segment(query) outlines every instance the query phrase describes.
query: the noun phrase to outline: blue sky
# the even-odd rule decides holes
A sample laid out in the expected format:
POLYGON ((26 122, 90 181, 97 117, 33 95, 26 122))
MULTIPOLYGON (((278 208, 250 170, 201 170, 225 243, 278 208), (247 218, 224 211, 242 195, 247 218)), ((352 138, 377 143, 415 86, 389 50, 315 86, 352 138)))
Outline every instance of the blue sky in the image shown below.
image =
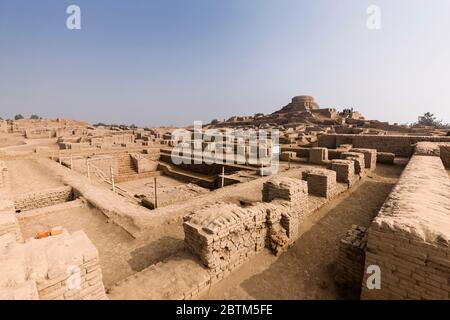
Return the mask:
POLYGON ((133 123, 143 126, 192 124, 194 120, 224 119, 234 115, 251 115, 258 112, 271 113, 288 103, 293 95, 312 94, 322 107, 355 108, 371 119, 403 123, 415 121, 418 115, 430 110, 446 122, 450 122, 450 0, 212 0, 70 0, 42 0, 36 1, 14 0, 0 0, 0 116, 7 118, 19 113, 26 115, 34 113, 44 117, 66 117, 95 122, 133 123), (72 4, 80 5, 82 14, 82 30, 71 31, 66 28, 66 7, 72 4), (381 8, 381 30, 368 30, 366 9, 373 3, 381 8))

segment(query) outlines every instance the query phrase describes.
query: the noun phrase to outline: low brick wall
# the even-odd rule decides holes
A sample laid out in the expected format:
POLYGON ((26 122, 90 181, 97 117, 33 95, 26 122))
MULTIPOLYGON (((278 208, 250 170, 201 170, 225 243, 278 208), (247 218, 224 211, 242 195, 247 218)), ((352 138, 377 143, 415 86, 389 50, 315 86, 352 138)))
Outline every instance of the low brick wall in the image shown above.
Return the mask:
POLYGON ((62 234, 38 240, 33 239, 23 243, 14 243, 11 238, 4 236, 0 238, 0 289, 0 297, 7 299, 25 298, 47 300, 92 300, 107 299, 102 280, 102 272, 99 262, 98 251, 82 230, 70 234, 65 230, 62 234))
POLYGON ((14 204, 16 210, 25 211, 49 206, 69 201, 74 199, 72 188, 68 186, 62 187, 53 189, 49 189, 44 191, 22 195, 14 198, 14 204))
POLYGON ((388 152, 393 153, 397 156, 406 157, 410 157, 414 150, 414 145, 418 142, 424 141, 433 142, 450 142, 450 137, 426 136, 416 136, 372 135, 337 134, 323 134, 318 137, 318 147, 326 147, 330 149, 334 149, 342 144, 351 144, 355 148, 364 148, 375 149, 379 152, 388 152))
POLYGON ((248 208, 242 208, 236 205, 224 203, 205 208, 192 215, 185 217, 185 221, 183 225, 185 233, 185 243, 188 249, 201 260, 204 265, 209 268, 213 275, 211 282, 218 281, 227 275, 233 270, 238 267, 265 248, 268 234, 267 216, 271 215, 273 224, 281 219, 281 214, 278 210, 277 206, 268 204, 261 204, 257 206, 248 208))
POLYGON ((414 155, 406 167, 399 181, 389 196, 369 229, 365 266, 366 270, 371 265, 379 266, 381 271, 381 289, 368 289, 366 285, 369 274, 365 274, 362 286, 361 299, 450 299, 450 228, 450 180, 440 158, 436 156, 430 156, 414 155))

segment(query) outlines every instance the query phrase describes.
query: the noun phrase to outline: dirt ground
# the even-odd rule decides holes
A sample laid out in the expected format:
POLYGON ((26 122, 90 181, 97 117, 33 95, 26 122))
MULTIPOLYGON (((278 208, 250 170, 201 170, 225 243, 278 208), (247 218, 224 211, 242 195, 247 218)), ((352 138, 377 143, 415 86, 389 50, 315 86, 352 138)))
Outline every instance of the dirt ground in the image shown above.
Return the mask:
MULTIPOLYGON (((208 193, 209 190, 198 186, 194 184, 181 182, 175 179, 165 176, 159 176, 157 179, 158 207, 162 207, 177 202, 187 200, 202 194, 208 193)), ((142 195, 147 197, 153 201, 155 192, 154 178, 145 178, 126 182, 118 183, 117 186, 124 190, 132 197, 136 195, 142 195)))
POLYGON ((23 145, 25 144, 23 136, 8 134, 3 134, 0 134, 0 148, 8 147, 13 146, 23 145))
POLYGON ((207 293, 199 297, 205 299, 357 299, 360 294, 353 292, 345 292, 336 287, 333 281, 339 242, 349 228, 354 224, 367 227, 378 212, 383 203, 400 176, 403 166, 397 165, 393 166, 379 165, 375 173, 371 173, 356 187, 338 197, 323 207, 313 215, 313 219, 302 225, 303 234, 290 249, 277 258, 268 253, 263 253, 231 274, 228 278, 216 285, 207 293))
POLYGON ((28 193, 41 191, 46 189, 55 188, 63 186, 62 182, 58 178, 53 176, 51 173, 47 172, 32 159, 19 159, 12 161, 7 161, 7 166, 10 174, 11 192, 12 195, 19 195, 28 193))
MULTIPOLYGON (((100 261, 103 274, 103 280, 106 287, 110 286, 122 279, 142 270, 151 265, 178 251, 182 250, 184 245, 182 240, 176 239, 169 236, 164 237, 159 241, 149 243, 145 240, 140 241, 136 240, 124 230, 113 223, 109 223, 106 217, 98 210, 85 205, 84 207, 74 208, 70 208, 42 215, 24 218, 19 220, 21 230, 25 239, 31 238, 39 231, 52 229, 52 227, 61 226, 71 232, 83 230, 99 251, 100 261)), ((163 225, 160 232, 164 232, 164 226, 163 225)))

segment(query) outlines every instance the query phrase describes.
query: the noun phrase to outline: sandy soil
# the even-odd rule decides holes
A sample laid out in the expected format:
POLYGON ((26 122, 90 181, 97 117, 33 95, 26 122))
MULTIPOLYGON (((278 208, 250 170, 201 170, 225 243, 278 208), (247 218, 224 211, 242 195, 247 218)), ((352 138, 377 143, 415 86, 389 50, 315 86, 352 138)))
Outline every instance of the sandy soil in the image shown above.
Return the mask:
POLYGON ((20 219, 20 226, 23 234, 26 239, 32 237, 39 231, 51 229, 52 227, 61 226, 72 232, 79 230, 83 230, 99 251, 104 283, 106 287, 113 285, 117 281, 144 269, 150 265, 183 248, 183 242, 179 240, 168 237, 166 237, 157 242, 149 244, 137 241, 121 228, 112 223, 108 223, 107 219, 102 213, 95 209, 88 206, 80 208, 68 208, 68 209, 37 216, 24 218, 20 219))
POLYGON ((20 159, 6 162, 10 174, 11 190, 12 195, 16 195, 40 191, 47 189, 63 186, 61 181, 36 163, 33 159, 20 159))
POLYGON ((371 174, 355 188, 333 200, 314 214, 312 219, 302 225, 302 235, 290 249, 281 255, 278 259, 268 253, 263 253, 236 271, 229 277, 214 287, 200 298, 213 299, 355 299, 359 297, 359 292, 345 292, 336 287, 333 280, 339 242, 349 228, 354 224, 368 226, 380 208, 401 174, 403 166, 389 166, 379 165, 375 173, 371 174))
MULTIPOLYGON (((184 201, 209 192, 209 190, 190 183, 187 184, 166 176, 159 176, 157 179, 158 207, 163 207, 175 202, 184 201)), ((154 177, 119 183, 117 185, 128 193, 132 198, 136 195, 142 195, 147 197, 150 199, 154 199, 154 177)))
POLYGON ((17 135, 7 134, 2 133, 1 135, 0 133, 0 148, 8 147, 13 146, 23 145, 26 143, 24 142, 25 138, 21 135, 17 135))

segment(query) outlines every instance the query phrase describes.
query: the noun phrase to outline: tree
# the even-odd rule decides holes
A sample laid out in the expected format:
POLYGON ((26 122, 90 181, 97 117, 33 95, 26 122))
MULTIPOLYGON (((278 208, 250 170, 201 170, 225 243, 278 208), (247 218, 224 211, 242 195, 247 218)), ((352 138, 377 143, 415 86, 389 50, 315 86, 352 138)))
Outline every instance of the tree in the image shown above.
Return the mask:
POLYGON ((422 116, 419 116, 416 125, 425 126, 429 126, 438 128, 442 127, 442 121, 437 120, 433 113, 427 112, 422 116))
POLYGON ((37 120, 41 119, 40 118, 38 115, 32 114, 30 117, 30 119, 37 120))
POLYGON ((213 119, 211 122, 212 125, 215 125, 219 123, 220 122, 216 119, 213 119))
POLYGON ((19 114, 15 116, 14 119, 17 120, 24 119, 23 115, 19 114))

